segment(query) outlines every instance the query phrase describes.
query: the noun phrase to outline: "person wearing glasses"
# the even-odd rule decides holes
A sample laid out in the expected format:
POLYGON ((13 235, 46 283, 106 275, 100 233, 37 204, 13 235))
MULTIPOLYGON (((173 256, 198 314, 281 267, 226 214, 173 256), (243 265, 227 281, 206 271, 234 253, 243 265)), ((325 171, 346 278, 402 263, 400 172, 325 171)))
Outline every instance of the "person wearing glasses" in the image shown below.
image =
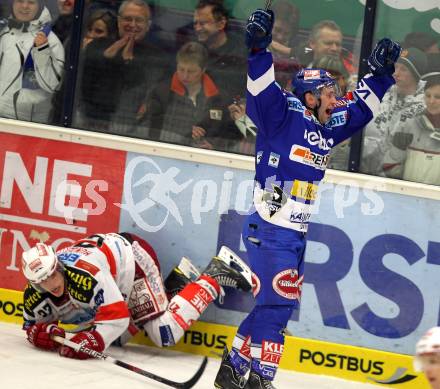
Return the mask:
POLYGON ((136 122, 137 111, 144 100, 146 92, 159 82, 166 70, 172 63, 162 49, 152 44, 149 40, 148 34, 151 26, 151 9, 144 0, 125 0, 120 6, 117 19, 118 35, 116 39, 106 38, 94 39, 86 48, 84 54, 84 68, 81 80, 81 88, 80 111, 75 124, 82 128, 99 130, 106 132, 129 134, 136 122))

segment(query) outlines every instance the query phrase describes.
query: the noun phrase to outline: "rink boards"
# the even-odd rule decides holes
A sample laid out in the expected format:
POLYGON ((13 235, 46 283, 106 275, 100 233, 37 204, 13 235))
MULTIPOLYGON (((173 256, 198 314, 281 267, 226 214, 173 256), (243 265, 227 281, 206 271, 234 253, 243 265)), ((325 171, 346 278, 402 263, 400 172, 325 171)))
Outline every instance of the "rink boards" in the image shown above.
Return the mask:
MULTIPOLYGON (((414 371, 412 364, 412 357, 408 356, 369 349, 289 336, 286 336, 285 350, 279 366, 283 369, 306 373, 327 375, 354 381, 405 389, 428 389, 429 386, 424 376, 414 371)), ((214 357, 220 357, 225 346, 230 347, 237 327, 204 322, 196 322, 185 334, 181 341, 170 349, 214 357)), ((0 288, 0 321, 22 325, 22 292, 3 289, 0 288)), ((140 333, 133 339, 133 343, 143 344, 150 346, 155 346, 144 334, 140 333)), ((25 343, 25 335, 23 331, 23 340, 25 343)))
MULTIPOLYGON (((59 248, 89 234, 100 232, 130 231, 148 240, 156 250, 165 276, 185 254, 202 270, 221 245, 226 244, 247 261, 247 256, 240 236, 242 224, 251 202, 253 181, 253 158, 108 135, 5 120, 0 120, 0 287, 2 291, 1 320, 20 320, 20 300, 4 300, 4 290, 23 290, 25 281, 19 269, 21 252, 40 240, 59 248)), ((329 170, 320 188, 319 211, 312 215, 305 259, 305 277, 300 313, 295 312, 286 329, 299 337, 286 343, 288 356, 283 359, 283 367, 320 374, 328 374, 367 382, 395 382, 392 386, 412 386, 411 356, 416 342, 428 328, 440 324, 438 279, 440 275, 440 188, 431 186, 329 170)), ((235 328, 254 304, 252 296, 228 291, 223 305, 210 307, 204 314, 203 320, 214 324, 197 324, 186 336, 182 345, 187 351, 205 353, 230 340, 235 328)))

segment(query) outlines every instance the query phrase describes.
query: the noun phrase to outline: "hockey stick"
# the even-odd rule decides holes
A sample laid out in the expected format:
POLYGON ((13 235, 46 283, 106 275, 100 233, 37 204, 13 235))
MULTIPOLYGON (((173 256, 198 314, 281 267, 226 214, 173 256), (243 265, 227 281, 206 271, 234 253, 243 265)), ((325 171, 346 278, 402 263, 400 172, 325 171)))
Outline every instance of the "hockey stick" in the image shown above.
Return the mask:
POLYGON ((139 374, 173 388, 188 389, 192 388, 197 382, 205 370, 207 363, 207 357, 204 357, 202 362, 196 373, 188 380, 184 382, 176 382, 147 371, 112 357, 106 354, 93 350, 81 345, 59 336, 52 336, 53 340, 61 344, 69 347, 78 352, 82 352, 91 356, 94 358, 104 360, 131 371, 139 374))

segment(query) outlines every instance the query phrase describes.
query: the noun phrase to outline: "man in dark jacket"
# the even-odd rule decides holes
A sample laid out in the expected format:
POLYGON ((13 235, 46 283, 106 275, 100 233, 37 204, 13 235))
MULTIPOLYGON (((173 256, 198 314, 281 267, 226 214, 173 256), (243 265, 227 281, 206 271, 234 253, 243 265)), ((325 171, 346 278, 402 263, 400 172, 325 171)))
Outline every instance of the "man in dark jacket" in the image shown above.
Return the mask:
POLYGON ((84 68, 81 83, 81 125, 89 128, 93 127, 97 130, 126 133, 133 129, 136 119, 136 115, 143 101, 148 90, 162 77, 170 63, 163 51, 149 42, 147 36, 151 23, 151 12, 148 4, 141 0, 125 0, 120 7, 118 19, 119 40, 113 41, 106 39, 96 39, 87 46, 84 56, 84 68), (114 123, 116 128, 109 128, 110 121, 114 123))

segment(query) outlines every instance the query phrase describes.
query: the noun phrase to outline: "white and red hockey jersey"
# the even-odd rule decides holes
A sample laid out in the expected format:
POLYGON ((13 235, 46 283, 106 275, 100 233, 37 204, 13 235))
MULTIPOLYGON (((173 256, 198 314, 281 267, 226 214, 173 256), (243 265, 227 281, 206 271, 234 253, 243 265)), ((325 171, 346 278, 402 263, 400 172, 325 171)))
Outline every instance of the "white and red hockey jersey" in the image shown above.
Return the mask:
POLYGON ((122 236, 114 233, 107 234, 97 234, 75 242, 71 246, 58 251, 56 255, 64 266, 65 271, 66 293, 58 298, 47 292, 43 291, 29 283, 24 293, 24 328, 36 322, 50 322, 58 320, 63 323, 70 324, 77 324, 84 328, 93 325, 103 338, 106 348, 125 331, 129 325, 130 315, 127 304, 133 285, 135 273, 135 261, 131 243, 122 236))

